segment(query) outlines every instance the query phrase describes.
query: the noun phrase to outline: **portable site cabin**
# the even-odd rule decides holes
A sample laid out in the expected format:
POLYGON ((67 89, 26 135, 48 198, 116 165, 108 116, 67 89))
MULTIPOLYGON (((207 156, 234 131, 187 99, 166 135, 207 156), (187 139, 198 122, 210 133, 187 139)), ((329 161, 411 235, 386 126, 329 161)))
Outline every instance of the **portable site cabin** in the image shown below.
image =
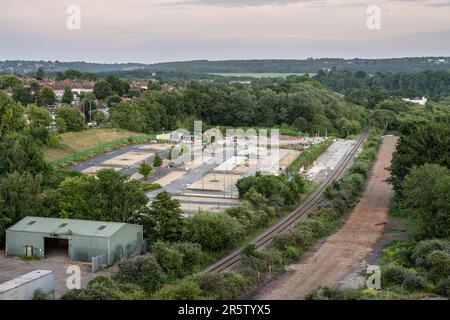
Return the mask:
POLYGON ((54 256, 65 257, 72 262, 91 262, 93 258, 102 256, 106 264, 111 264, 124 257, 128 257, 142 252, 143 238, 143 226, 124 223, 50 218, 28 216, 6 230, 6 256, 32 256, 46 259, 54 256))

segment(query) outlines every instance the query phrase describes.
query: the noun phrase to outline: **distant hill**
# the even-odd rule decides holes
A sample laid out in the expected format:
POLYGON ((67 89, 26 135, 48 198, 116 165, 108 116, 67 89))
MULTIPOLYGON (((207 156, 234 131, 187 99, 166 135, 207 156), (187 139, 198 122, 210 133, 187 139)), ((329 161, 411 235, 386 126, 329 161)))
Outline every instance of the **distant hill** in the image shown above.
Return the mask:
POLYGON ((338 71, 357 71, 362 70, 367 73, 388 72, 418 72, 426 70, 450 70, 450 57, 426 57, 424 58, 408 58, 386 59, 352 59, 348 60, 344 59, 331 58, 299 60, 242 60, 210 61, 204 60, 194 61, 162 63, 150 65, 149 68, 156 71, 181 71, 197 73, 315 73, 321 69, 330 69, 334 68, 338 71))
POLYGON ((135 63, 117 64, 103 64, 99 63, 77 62, 42 61, 28 61, 14 60, 8 61, 0 61, 0 73, 14 73, 23 75, 35 73, 39 67, 43 68, 46 73, 51 73, 73 69, 83 72, 89 72, 94 73, 118 71, 128 71, 140 69, 147 67, 149 65, 135 63))
POLYGON ((158 71, 165 72, 182 72, 202 74, 209 73, 315 73, 321 69, 335 69, 339 71, 357 71, 361 70, 371 74, 379 72, 418 72, 426 70, 439 70, 450 71, 450 57, 421 57, 415 58, 369 59, 349 59, 329 58, 298 60, 235 60, 213 61, 204 60, 171 62, 152 64, 129 63, 123 64, 107 64, 80 62, 38 61, 0 61, 0 73, 7 73, 28 74, 33 73, 41 66, 47 73, 51 73, 70 69, 74 69, 84 72, 100 73, 111 72, 128 72, 139 71, 154 72, 158 71))

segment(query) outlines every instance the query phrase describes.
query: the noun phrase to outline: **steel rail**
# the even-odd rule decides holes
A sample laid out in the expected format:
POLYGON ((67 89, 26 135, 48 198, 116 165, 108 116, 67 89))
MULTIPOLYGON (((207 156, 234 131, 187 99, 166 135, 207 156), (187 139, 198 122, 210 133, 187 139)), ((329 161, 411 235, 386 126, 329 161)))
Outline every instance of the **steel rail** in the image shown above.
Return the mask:
MULTIPOLYGON (((292 212, 261 234, 255 237, 250 243, 255 244, 256 248, 258 249, 266 247, 273 239, 275 237, 283 233, 293 225, 301 218, 306 215, 319 204, 326 189, 329 186, 341 177, 345 172, 359 149, 362 145, 368 136, 369 129, 367 126, 363 131, 355 144, 350 151, 340 162, 332 174, 328 176, 324 182, 301 204, 292 212)), ((227 270, 240 261, 241 257, 241 249, 237 249, 206 269, 205 272, 219 273, 227 270)))

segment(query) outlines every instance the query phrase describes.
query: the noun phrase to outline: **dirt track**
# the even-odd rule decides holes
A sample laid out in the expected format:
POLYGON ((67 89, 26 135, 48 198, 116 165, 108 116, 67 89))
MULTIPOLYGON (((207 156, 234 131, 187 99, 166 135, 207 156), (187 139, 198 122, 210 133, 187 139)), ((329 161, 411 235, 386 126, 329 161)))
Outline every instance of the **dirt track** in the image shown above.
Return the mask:
POLYGON ((308 293, 319 286, 333 285, 343 277, 367 255, 383 232, 388 215, 389 204, 393 196, 393 191, 387 183, 383 182, 389 175, 386 169, 390 164, 397 140, 397 138, 389 136, 384 138, 383 142, 377 154, 377 158, 368 180, 367 186, 359 203, 353 210, 344 226, 336 233, 327 238, 316 250, 308 253, 297 262, 289 267, 295 271, 282 274, 275 279, 269 282, 257 291, 253 298, 273 300, 280 299, 302 299, 308 293))

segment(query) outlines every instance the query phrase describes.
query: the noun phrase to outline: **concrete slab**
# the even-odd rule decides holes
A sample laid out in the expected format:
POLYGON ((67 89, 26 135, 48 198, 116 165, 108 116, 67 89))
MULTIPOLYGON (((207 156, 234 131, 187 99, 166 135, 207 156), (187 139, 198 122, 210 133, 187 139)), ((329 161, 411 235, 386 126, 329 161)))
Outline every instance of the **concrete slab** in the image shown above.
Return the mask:
POLYGON ((105 161, 103 164, 108 165, 108 164, 115 165, 125 166, 129 166, 133 165, 154 155, 154 153, 148 152, 141 152, 131 151, 133 152, 128 152, 114 158, 105 161))
POLYGON ((186 172, 182 171, 173 171, 163 177, 153 182, 159 184, 163 187, 164 187, 176 180, 180 178, 186 174, 186 172))
POLYGON ((211 190, 218 191, 229 190, 234 189, 236 182, 240 179, 241 175, 232 174, 212 173, 208 173, 202 178, 196 181, 187 187, 187 189, 194 190, 211 190))
POLYGON ((121 169, 117 167, 101 166, 93 166, 81 171, 82 173, 89 174, 93 174, 100 170, 105 169, 115 169, 113 170, 118 171, 121 169))

